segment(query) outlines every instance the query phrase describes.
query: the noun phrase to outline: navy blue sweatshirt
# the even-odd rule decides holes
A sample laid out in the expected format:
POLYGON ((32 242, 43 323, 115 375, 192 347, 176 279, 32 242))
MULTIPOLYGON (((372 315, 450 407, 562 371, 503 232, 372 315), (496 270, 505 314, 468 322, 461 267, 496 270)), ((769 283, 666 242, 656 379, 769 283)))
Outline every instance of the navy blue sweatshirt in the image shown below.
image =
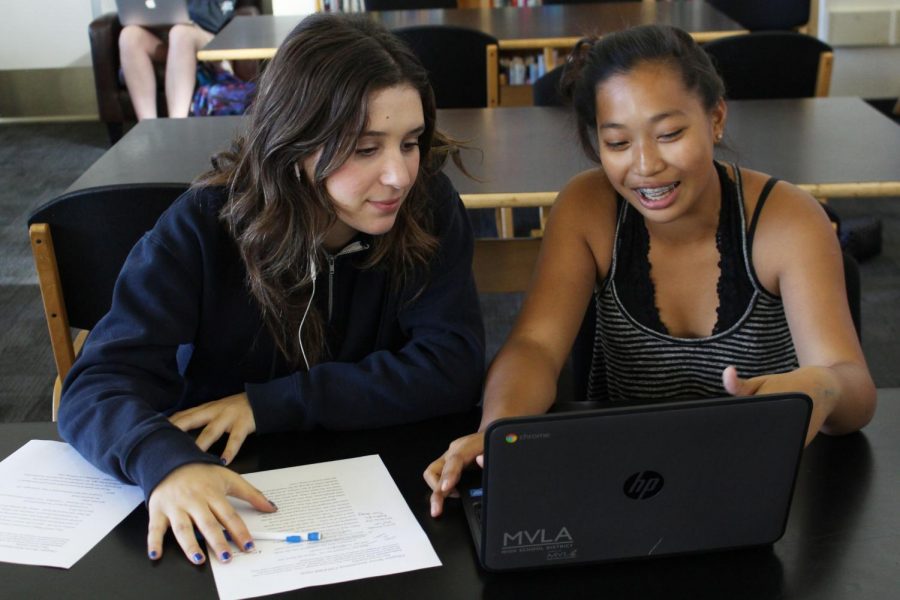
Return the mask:
POLYGON ((471 267, 474 240, 463 205, 447 177, 439 173, 428 186, 436 236, 440 244, 423 278, 396 292, 384 267, 359 268, 368 251, 365 235, 357 237, 349 251, 329 258, 329 267, 317 276, 316 304, 327 321, 328 358, 307 372, 288 364, 277 348, 246 285, 246 271, 234 241, 217 217, 226 199, 222 189, 191 190, 178 199, 132 250, 116 283, 111 310, 92 330, 80 355, 65 381, 58 418, 60 435, 97 467, 121 479, 141 486, 147 496, 168 473, 184 464, 198 462, 218 464, 218 458, 197 448, 192 437, 169 424, 167 414, 244 391, 248 392, 258 433, 314 428, 361 429, 410 422, 469 409, 479 401, 484 369, 484 332, 471 267))

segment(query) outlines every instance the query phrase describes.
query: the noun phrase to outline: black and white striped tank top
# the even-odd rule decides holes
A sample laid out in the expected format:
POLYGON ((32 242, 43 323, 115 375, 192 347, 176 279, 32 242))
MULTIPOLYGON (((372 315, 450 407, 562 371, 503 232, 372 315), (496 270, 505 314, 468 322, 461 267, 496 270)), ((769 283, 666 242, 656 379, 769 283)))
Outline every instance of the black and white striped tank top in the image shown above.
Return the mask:
MULTIPOLYGON (((622 199, 617 222, 610 273, 595 291, 596 329, 587 393, 587 400, 602 401, 641 400, 652 401, 704 398, 725 395, 720 373, 729 365, 735 365, 741 378, 784 372, 797 368, 798 364, 781 298, 766 291, 759 282, 752 264, 752 236, 765 200, 776 180, 771 178, 763 189, 748 230, 745 217, 740 170, 734 166, 735 181, 731 181, 723 167, 717 166, 723 190, 722 199, 724 213, 727 201, 738 204, 732 214, 738 215, 734 228, 735 236, 740 238, 740 261, 749 281, 747 292, 749 300, 742 312, 739 306, 733 322, 722 328, 717 327, 710 336, 698 338, 677 338, 640 321, 627 309, 617 284, 616 270, 623 262, 620 252, 628 251, 620 242, 628 219, 641 219, 641 215, 622 199)), ((723 286, 719 285, 719 303, 723 303, 723 286)), ((727 258, 720 245, 723 263, 727 258)), ((633 258, 647 262, 646 256, 633 258)), ((652 296, 644 301, 654 303, 652 296)))

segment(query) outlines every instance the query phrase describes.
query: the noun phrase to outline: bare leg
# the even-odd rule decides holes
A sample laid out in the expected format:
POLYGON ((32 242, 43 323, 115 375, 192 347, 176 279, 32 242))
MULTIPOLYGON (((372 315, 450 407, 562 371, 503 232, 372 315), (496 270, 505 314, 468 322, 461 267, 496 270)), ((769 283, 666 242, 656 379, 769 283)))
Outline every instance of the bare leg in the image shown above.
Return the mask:
POLYGON ((173 26, 169 33, 169 47, 166 70, 166 94, 169 117, 176 118, 187 117, 196 82, 196 52, 214 38, 212 33, 206 31, 195 25, 184 24, 173 26))
POLYGON ((118 40, 122 67, 127 88, 138 120, 157 117, 156 99, 157 95, 157 86, 153 62, 165 61, 166 46, 161 39, 151 32, 139 26, 127 26, 122 29, 118 40))

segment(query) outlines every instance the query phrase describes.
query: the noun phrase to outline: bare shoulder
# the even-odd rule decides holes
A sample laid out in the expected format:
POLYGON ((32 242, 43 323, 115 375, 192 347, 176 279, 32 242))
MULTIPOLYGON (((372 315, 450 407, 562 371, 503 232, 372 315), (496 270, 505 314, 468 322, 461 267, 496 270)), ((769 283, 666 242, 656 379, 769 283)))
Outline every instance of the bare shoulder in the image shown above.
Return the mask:
MULTIPOLYGON (((753 239, 752 253, 754 266, 761 283, 768 289, 777 293, 779 286, 778 281, 785 271, 794 264, 801 264, 812 257, 826 259, 840 256, 840 249, 834 229, 819 201, 806 192, 789 182, 778 181, 771 190, 760 213, 753 239)), ((746 214, 752 215, 756 209, 760 194, 770 177, 764 173, 742 168, 746 214)))
MULTIPOLYGON (((830 222, 819 201, 803 190, 788 182, 779 180, 772 188, 761 212, 757 228, 756 236, 789 232, 798 233, 798 229, 817 230, 821 231, 830 230, 830 222)), ((770 176, 761 172, 741 168, 743 182, 745 207, 747 215, 753 215, 763 189, 770 176)))
POLYGON ((560 235, 581 240, 588 245, 601 275, 605 274, 611 261, 612 245, 616 222, 616 191, 609 182, 602 169, 598 167, 581 172, 570 180, 559 194, 549 217, 546 240, 550 241, 560 235))
POLYGON ((604 263, 606 254, 611 256, 612 239, 615 231, 616 213, 616 192, 601 169, 593 168, 582 172, 570 179, 558 195, 550 212, 544 234, 543 246, 549 250, 562 250, 557 257, 566 260, 571 258, 570 253, 590 253, 596 268, 605 273, 604 263))

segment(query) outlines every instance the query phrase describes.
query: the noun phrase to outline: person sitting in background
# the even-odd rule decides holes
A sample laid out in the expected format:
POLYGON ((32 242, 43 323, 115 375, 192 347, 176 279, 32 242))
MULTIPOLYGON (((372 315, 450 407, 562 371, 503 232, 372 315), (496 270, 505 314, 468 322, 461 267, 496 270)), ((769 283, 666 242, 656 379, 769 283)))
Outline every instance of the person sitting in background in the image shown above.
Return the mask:
POLYGON ((188 3, 188 11, 193 23, 173 25, 162 38, 152 31, 137 25, 126 25, 119 35, 120 60, 127 89, 138 120, 157 118, 157 85, 155 64, 165 64, 165 90, 168 117, 181 118, 188 116, 196 81, 197 60, 196 55, 233 16, 234 3, 214 0, 196 0, 188 3), (206 17, 210 11, 205 10, 203 3, 222 7, 215 7, 218 18, 214 20, 206 17), (204 29, 201 24, 205 26, 214 30, 204 29))
POLYGON ((657 401, 797 391, 809 395, 814 403, 806 442, 818 433, 841 434, 856 431, 870 421, 875 409, 875 389, 850 315, 844 283, 841 250, 829 220, 817 201, 799 188, 755 171, 714 160, 714 147, 725 131, 727 109, 722 82, 705 52, 684 31, 664 26, 643 26, 577 44, 566 75, 577 114, 581 141, 589 156, 602 166, 576 175, 561 192, 550 215, 533 281, 515 326, 488 371, 481 431, 456 440, 423 474, 433 491, 431 513, 437 516, 465 466, 481 458, 484 428, 497 418, 546 412, 554 402, 558 379, 592 296, 598 313, 588 393, 589 401, 657 401))
POLYGON ((224 529, 242 550, 252 549, 253 539, 225 496, 242 498, 261 511, 276 510, 258 490, 228 468, 247 436, 256 432, 367 428, 412 422, 470 409, 479 401, 484 369, 484 331, 472 271, 473 237, 463 204, 440 166, 454 146, 435 130, 436 104, 425 70, 413 53, 387 30, 363 16, 316 14, 302 21, 286 39, 263 74, 245 132, 236 139, 232 150, 214 157, 214 168, 173 204, 132 250, 117 280, 110 310, 91 332, 64 385, 58 416, 60 435, 98 468, 142 487, 148 499, 149 523, 147 550, 151 560, 162 556, 164 534, 170 527, 188 559, 198 565, 207 559, 195 535, 195 526, 219 561, 232 559, 224 529), (224 436, 224 448, 214 455, 206 450, 224 436))

